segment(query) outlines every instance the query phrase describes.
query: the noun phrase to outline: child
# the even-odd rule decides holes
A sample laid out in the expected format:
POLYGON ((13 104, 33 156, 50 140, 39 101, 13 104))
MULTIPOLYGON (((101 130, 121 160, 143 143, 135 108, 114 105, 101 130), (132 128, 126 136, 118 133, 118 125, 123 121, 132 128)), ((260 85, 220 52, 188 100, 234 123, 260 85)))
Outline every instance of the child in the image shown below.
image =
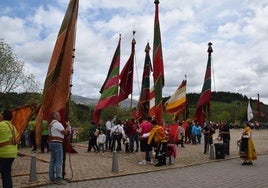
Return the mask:
POLYGON ((99 134, 97 138, 97 143, 99 150, 99 154, 102 150, 103 155, 104 153, 104 144, 106 141, 106 136, 103 132, 103 130, 100 130, 99 134))
POLYGON ((129 153, 129 137, 126 136, 125 140, 124 138, 125 149, 125 153, 129 153))

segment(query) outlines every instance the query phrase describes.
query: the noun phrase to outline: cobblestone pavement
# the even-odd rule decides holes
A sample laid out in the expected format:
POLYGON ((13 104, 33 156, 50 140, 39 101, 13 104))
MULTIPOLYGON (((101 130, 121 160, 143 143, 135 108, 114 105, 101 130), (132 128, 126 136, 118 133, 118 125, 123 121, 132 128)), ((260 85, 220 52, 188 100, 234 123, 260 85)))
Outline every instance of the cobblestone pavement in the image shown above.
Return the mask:
MULTIPOLYGON (((230 155, 224 159, 210 159, 210 154, 203 154, 203 142, 199 145, 194 145, 186 144, 185 148, 177 147, 177 157, 174 165, 168 165, 161 167, 155 167, 152 165, 137 165, 141 158, 141 153, 126 154, 123 152, 116 153, 116 155, 112 152, 105 152, 104 156, 93 152, 87 153, 87 143, 77 143, 72 145, 79 152, 76 154, 67 154, 66 165, 66 177, 72 182, 66 184, 67 187, 98 187, 111 181, 115 181, 118 177, 122 185, 126 185, 130 187, 136 187, 136 178, 148 177, 141 180, 141 187, 143 182, 148 188, 154 185, 169 187, 167 182, 172 181, 177 182, 173 185, 180 185, 180 182, 186 182, 185 187, 192 187, 199 182, 199 187, 203 187, 203 182, 209 181, 206 185, 213 185, 217 187, 218 184, 213 184, 215 179, 224 178, 216 183, 222 183, 220 187, 224 187, 223 182, 231 180, 235 183, 232 187, 241 186, 237 183, 245 180, 234 176, 245 171, 246 182, 251 185, 248 180, 256 174, 263 173, 261 170, 266 166, 266 171, 268 171, 267 164, 268 146, 267 142, 268 138, 268 130, 254 130, 253 135, 253 139, 259 159, 251 166, 240 166, 241 162, 238 155, 238 148, 236 143, 241 134, 241 129, 231 130, 231 139, 230 155), (226 169, 225 176, 214 177, 215 174, 220 174, 221 169, 226 169), (118 172, 113 172, 113 160, 117 161, 118 172), (156 184, 148 184, 147 180, 151 178, 151 182, 159 182, 156 184), (210 173, 205 176, 203 172, 210 173), (162 181, 167 178, 168 181, 162 181), (237 181, 232 179, 238 179, 237 181), (112 178, 117 177, 116 179, 112 178)), ((14 162, 12 170, 13 181, 14 187, 38 187, 42 186, 49 187, 57 187, 54 185, 48 185, 49 153, 31 153, 31 149, 28 148, 24 149, 20 149, 20 154, 14 162), (30 174, 31 170, 38 177, 33 180, 30 174), (35 160, 36 170, 31 164, 35 160)), ((262 182, 264 183, 259 185, 267 185, 267 181, 262 180, 260 176, 254 183, 262 182)), ((109 183, 109 187, 119 187, 116 183, 112 185, 109 183)), ((219 141, 214 140, 214 144, 219 141)), ((230 187, 230 185, 225 187, 230 187)))
MULTIPOLYGON (((268 187, 268 155, 261 155, 256 163, 252 166, 242 166, 240 159, 234 159, 221 161, 213 163, 207 163, 184 168, 170 169, 142 174, 123 176, 106 179, 91 180, 68 183, 64 183, 63 185, 53 187, 78 188, 89 188, 87 187, 95 188, 99 187, 120 188, 130 187, 128 188, 144 187, 151 188, 155 187, 164 188, 172 188, 176 187, 183 188, 213 188, 217 187, 222 188, 249 188, 253 187, 258 188, 264 188, 268 187)), ((48 188, 52 186, 44 186, 48 188)))

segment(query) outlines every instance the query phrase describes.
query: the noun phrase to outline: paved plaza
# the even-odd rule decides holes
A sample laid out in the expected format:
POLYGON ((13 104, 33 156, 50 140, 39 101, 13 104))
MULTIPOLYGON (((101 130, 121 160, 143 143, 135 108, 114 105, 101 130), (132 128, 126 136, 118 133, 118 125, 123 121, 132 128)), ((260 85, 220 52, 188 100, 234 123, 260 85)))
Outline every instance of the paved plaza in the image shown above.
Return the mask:
MULTIPOLYGON (((73 146, 78 152, 77 154, 67 154, 66 163, 66 176, 70 181, 65 181, 65 185, 60 186, 52 185, 48 185, 49 153, 32 153, 30 148, 20 149, 20 155, 15 160, 12 171, 14 187, 100 187, 109 185, 109 187, 156 187, 202 187, 253 187, 268 187, 267 171, 268 157, 268 130, 253 130, 253 139, 258 156, 258 160, 254 162, 254 166, 241 166, 241 160, 239 159, 237 141, 241 134, 242 129, 231 129, 231 141, 230 156, 226 156, 225 159, 211 159, 210 154, 203 154, 203 142, 199 145, 185 144, 185 148, 177 147, 177 157, 174 164, 161 167, 155 167, 152 165, 139 165, 138 163, 141 159, 141 152, 126 154, 123 151, 116 153, 106 151, 103 156, 93 152, 87 153, 87 143, 74 143, 73 146), (37 167, 33 169, 33 164, 37 167), (118 172, 113 170, 118 168, 118 172), (37 163, 31 163, 33 160, 37 163)), ((214 140, 214 144, 220 141, 214 140)))
POLYGON ((51 187, 80 188, 94 188, 98 187, 121 188, 129 187, 130 188, 144 187, 151 188, 155 187, 162 188, 215 188, 268 188, 268 155, 260 155, 257 162, 252 166, 241 166, 240 160, 237 159, 225 160, 212 163, 205 163, 200 165, 196 165, 188 167, 171 169, 160 171, 117 177, 83 181, 69 183, 59 186, 53 186, 49 185, 43 187, 51 187))

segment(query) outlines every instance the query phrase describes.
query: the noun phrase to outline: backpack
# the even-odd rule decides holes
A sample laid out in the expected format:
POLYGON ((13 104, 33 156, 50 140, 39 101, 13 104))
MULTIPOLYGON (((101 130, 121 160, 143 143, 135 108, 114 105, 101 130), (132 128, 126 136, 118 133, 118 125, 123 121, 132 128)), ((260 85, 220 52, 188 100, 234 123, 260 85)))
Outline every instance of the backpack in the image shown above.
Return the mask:
POLYGON ((96 129, 94 133, 94 136, 98 137, 99 133, 99 129, 96 129))
POLYGON ((119 126, 118 124, 114 132, 113 131, 113 135, 121 135, 121 132, 119 130, 119 126))

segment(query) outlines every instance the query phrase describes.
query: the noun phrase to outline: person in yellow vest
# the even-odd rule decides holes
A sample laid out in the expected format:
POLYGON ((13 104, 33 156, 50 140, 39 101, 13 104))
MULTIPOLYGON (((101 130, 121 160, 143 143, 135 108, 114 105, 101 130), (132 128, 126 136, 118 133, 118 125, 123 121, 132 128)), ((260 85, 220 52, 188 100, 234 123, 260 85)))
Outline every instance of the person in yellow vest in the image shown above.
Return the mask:
POLYGON ((12 181, 11 170, 13 162, 15 159, 17 155, 17 142, 16 144, 17 131, 14 125, 12 125, 11 121, 12 117, 12 113, 8 110, 4 110, 0 115, 0 169, 2 180, 2 184, 3 188, 12 188, 13 184, 12 181))
POLYGON ((41 145, 41 153, 44 153, 46 147, 48 153, 49 151, 49 146, 48 142, 49 130, 48 121, 46 120, 42 120, 42 130, 41 145))
POLYGON ((158 125, 156 120, 152 120, 153 127, 149 134, 148 143, 149 144, 153 145, 156 148, 155 151, 156 152, 155 157, 158 161, 158 163, 154 165, 157 166, 155 167, 166 165, 166 154, 167 142, 167 138, 164 127, 160 125, 158 125))
POLYGON ((35 152, 36 152, 37 147, 36 143, 35 134, 36 121, 34 116, 29 123, 28 123, 30 135, 29 134, 30 138, 30 144, 32 148, 32 151, 35 152))

